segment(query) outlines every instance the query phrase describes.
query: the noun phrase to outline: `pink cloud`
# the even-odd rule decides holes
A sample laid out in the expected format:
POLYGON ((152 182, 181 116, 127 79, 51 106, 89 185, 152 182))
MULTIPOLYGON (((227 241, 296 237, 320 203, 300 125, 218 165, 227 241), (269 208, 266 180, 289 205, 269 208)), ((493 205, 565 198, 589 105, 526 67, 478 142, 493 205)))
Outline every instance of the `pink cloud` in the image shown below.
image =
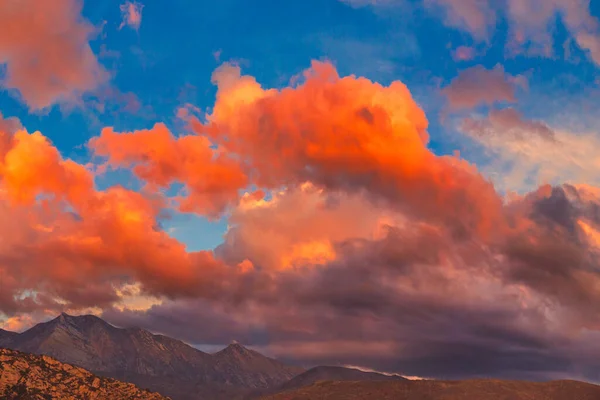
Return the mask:
POLYGON ((128 26, 136 31, 140 28, 142 20, 142 11, 144 6, 140 3, 135 1, 128 1, 120 6, 120 8, 122 15, 122 22, 118 29, 122 29, 124 26, 128 26))
POLYGON ((107 71, 100 65, 89 44, 90 37, 94 34, 95 28, 81 16, 82 3, 78 0, 58 0, 50 2, 40 2, 32 0, 0 1, 0 21, 3 31, 0 41, 0 64, 6 64, 6 78, 0 83, 6 88, 17 92, 30 109, 35 110, 46 108, 57 102, 78 103, 84 93, 92 91, 110 78, 107 71))
POLYGON ((516 86, 523 86, 527 85, 523 77, 514 77, 506 73, 501 65, 498 65, 492 69, 487 69, 481 66, 476 66, 460 72, 460 73, 449 85, 442 89, 443 94, 448 98, 449 107, 453 110, 468 109, 476 107, 480 105, 490 105, 500 102, 506 102, 510 103, 515 102, 516 86))
POLYGON ((454 50, 453 53, 453 57, 455 61, 469 61, 475 58, 476 54, 476 49, 472 47, 468 46, 460 46, 454 50))
POLYGON ((450 26, 466 30, 472 34, 476 39, 487 41, 490 35, 490 30, 495 26, 497 17, 494 9, 490 3, 486 0, 424 0, 425 7, 441 8, 445 16, 445 23, 450 26))

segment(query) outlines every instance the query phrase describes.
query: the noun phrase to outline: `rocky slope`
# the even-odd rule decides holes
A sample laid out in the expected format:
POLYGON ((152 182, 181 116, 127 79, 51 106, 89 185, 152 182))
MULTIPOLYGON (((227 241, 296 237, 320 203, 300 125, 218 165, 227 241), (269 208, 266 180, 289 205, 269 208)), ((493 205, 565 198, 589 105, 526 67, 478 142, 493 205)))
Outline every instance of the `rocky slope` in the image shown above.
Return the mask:
POLYGON ((56 399, 92 399, 134 400, 132 399, 161 400, 166 398, 158 394, 143 390, 132 384, 118 381, 113 379, 98 377, 81 368, 62 363, 47 356, 38 356, 0 348, 0 398, 5 399, 41 400, 56 399))
POLYGON ((264 396, 261 400, 421 400, 465 400, 469 399, 486 400, 600 400, 600 386, 574 381, 558 381, 545 383, 487 380, 477 380, 475 381, 458 381, 454 382, 436 381, 389 381, 343 382, 323 381, 310 386, 269 396, 264 396))
POLYGON ((227 398, 254 390, 281 385, 303 370, 286 366, 238 344, 233 344, 222 351, 213 355, 198 350, 178 340, 136 328, 128 329, 117 328, 94 316, 72 316, 62 314, 53 320, 39 324, 20 334, 0 333, 1 346, 30 353, 47 355, 66 363, 77 365, 100 375, 134 383, 177 399, 214 398, 227 398))

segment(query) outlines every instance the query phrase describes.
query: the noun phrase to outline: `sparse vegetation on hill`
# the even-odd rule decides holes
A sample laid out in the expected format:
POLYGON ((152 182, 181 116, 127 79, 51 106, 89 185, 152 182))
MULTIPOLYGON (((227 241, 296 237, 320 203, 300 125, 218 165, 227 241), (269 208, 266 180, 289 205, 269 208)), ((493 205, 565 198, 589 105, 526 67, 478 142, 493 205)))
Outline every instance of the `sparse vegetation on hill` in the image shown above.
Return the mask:
POLYGON ((141 389, 132 384, 121 382, 113 379, 96 376, 84 369, 60 362, 47 356, 39 356, 6 349, 0 349, 0 398, 10 400, 52 400, 56 399, 67 400, 104 400, 108 399, 117 400, 163 400, 168 399, 156 393, 141 389))

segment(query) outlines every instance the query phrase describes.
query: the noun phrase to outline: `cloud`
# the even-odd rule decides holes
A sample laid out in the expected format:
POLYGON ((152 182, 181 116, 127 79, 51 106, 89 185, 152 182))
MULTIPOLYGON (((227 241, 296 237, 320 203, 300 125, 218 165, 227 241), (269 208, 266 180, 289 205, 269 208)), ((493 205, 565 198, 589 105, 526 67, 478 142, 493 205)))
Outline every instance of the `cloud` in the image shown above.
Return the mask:
MULTIPOLYGON (((496 241, 458 239, 442 226, 429 226, 409 217, 402 223, 390 223, 384 236, 334 241, 336 258, 319 267, 276 274, 258 290, 246 292, 243 304, 209 306, 201 301, 181 300, 154 307, 148 312, 106 312, 105 317, 124 324, 130 321, 158 332, 181 335, 191 344, 225 344, 231 339, 240 340, 270 354, 308 364, 348 364, 357 360, 370 368, 411 375, 456 378, 479 376, 538 379, 593 376, 595 363, 582 355, 581 349, 591 339, 581 334, 597 325, 597 272, 590 269, 594 249, 588 241, 591 233, 578 227, 578 221, 585 221, 598 230, 598 220, 594 210, 600 203, 596 190, 565 186, 553 188, 546 187, 506 205, 505 216, 513 221, 513 228, 496 241), (211 329, 181 329, 182 321, 200 321, 211 329)), ((311 207, 315 216, 322 211, 316 206, 311 207)), ((311 224, 318 233, 319 224, 311 224)), ((307 209, 301 213, 311 215, 307 209)))
POLYGON ((321 188, 353 192, 366 190, 375 201, 383 201, 418 214, 440 219, 452 219, 451 214, 456 216, 456 224, 470 229, 488 222, 484 216, 491 216, 496 197, 492 187, 466 162, 451 158, 437 157, 428 149, 427 118, 412 97, 406 86, 396 80, 387 88, 363 78, 339 77, 334 67, 329 63, 313 62, 312 68, 304 72, 304 82, 300 85, 281 90, 263 89, 253 78, 241 75, 238 67, 225 64, 214 73, 213 78, 218 87, 216 102, 207 124, 195 123, 196 130, 207 135, 226 152, 243 155, 254 183, 261 188, 276 188, 282 185, 300 184, 309 181, 321 188), (467 210, 463 205, 464 195, 478 200, 467 210), (479 217, 470 217, 471 213, 479 213, 479 217))
POLYGON ((0 2, 0 22, 5 32, 0 39, 0 64, 6 64, 6 73, 1 83, 5 88, 19 93, 20 97, 31 110, 40 110, 58 102, 65 103, 79 103, 84 93, 92 91, 109 79, 107 71, 103 68, 90 48, 89 41, 95 30, 81 15, 82 3, 77 0, 61 0, 40 3, 33 0, 0 2))
POLYGON ((454 50, 452 56, 453 54, 453 59, 456 61, 467 61, 471 60, 475 58, 477 53, 475 48, 467 46, 460 46, 454 50))
POLYGON ((248 177, 240 164, 236 159, 211 148, 211 142, 205 137, 193 135, 174 137, 164 124, 156 124, 152 129, 119 133, 110 128, 103 129, 100 136, 92 139, 89 145, 96 155, 107 158, 108 166, 115 168, 131 168, 135 175, 152 186, 160 188, 168 188, 174 183, 184 183, 188 193, 178 197, 178 207, 184 211, 193 211, 216 217, 239 198, 239 191, 249 185, 248 177))
POLYGON ((468 117, 459 125, 459 130, 485 148, 490 157, 489 165, 482 170, 499 186, 505 189, 523 192, 533 189, 542 184, 559 184, 563 182, 588 182, 595 185, 600 185, 600 181, 596 177, 595 172, 600 164, 600 158, 597 149, 600 143, 596 134, 592 132, 571 132, 563 129, 553 128, 540 121, 526 120, 516 109, 509 108, 500 110, 491 110, 488 116, 480 117, 468 117))
POLYGON ((127 1, 119 7, 122 14, 122 22, 118 29, 122 29, 124 26, 128 26, 136 31, 140 28, 142 20, 142 11, 144 6, 140 3, 135 1, 127 1))
POLYGON ((450 26, 466 30, 472 34, 477 40, 489 40, 490 32, 495 26, 497 17, 495 11, 490 2, 486 0, 424 0, 424 6, 431 8, 439 8, 443 11, 445 23, 450 26))
POLYGON ((334 247, 337 242, 357 238, 372 238, 384 234, 387 225, 403 217, 385 208, 375 206, 366 196, 358 194, 348 195, 341 192, 329 192, 307 183, 299 187, 274 193, 271 199, 254 199, 247 195, 229 217, 229 228, 224 238, 224 243, 216 249, 216 253, 231 263, 240 263, 247 259, 253 266, 273 270, 280 270, 310 267, 326 264, 337 257, 334 247))
POLYGON ((567 29, 581 49, 589 51, 591 58, 596 64, 600 64, 600 26, 597 19, 590 14, 590 2, 586 0, 553 0, 549 1, 531 0, 524 1, 510 0, 508 4, 508 14, 512 22, 512 45, 517 48, 524 46, 532 54, 553 55, 553 42, 552 27, 554 18, 559 14, 567 29))
POLYGON ((600 25, 597 20, 590 12, 590 0, 508 0, 501 10, 502 5, 490 0, 471 0, 467 1, 453 0, 425 0, 445 6, 447 10, 446 24, 471 33, 476 40, 489 40, 490 31, 495 30, 496 21, 502 13, 507 17, 510 31, 510 35, 507 47, 509 53, 517 54, 525 52, 532 55, 554 57, 554 45, 553 30, 555 23, 555 18, 559 16, 570 34, 581 49, 589 52, 590 57, 596 64, 600 64, 600 25))
POLYGON ((95 189, 92 174, 83 166, 71 160, 65 160, 40 132, 29 133, 23 129, 14 133, 4 132, 0 133, 0 175, 2 182, 0 193, 0 213, 7 229, 1 236, 0 257, 0 273, 4 278, 0 305, 4 310, 55 309, 101 306, 121 301, 120 293, 127 284, 141 282, 142 294, 161 296, 195 296, 203 290, 203 280, 210 275, 222 273, 223 264, 215 260, 211 252, 187 252, 183 245, 158 228, 158 217, 164 205, 160 200, 116 186, 100 191, 95 189))
POLYGON ((492 69, 487 69, 482 66, 477 66, 461 71, 457 77, 447 86, 442 89, 442 93, 446 96, 450 109, 454 111, 464 109, 471 109, 481 105, 486 105, 490 106, 500 102, 514 103, 516 100, 515 96, 517 87, 526 85, 526 82, 522 76, 515 77, 506 73, 501 65, 498 65, 492 69))
POLYGON ((524 141, 532 137, 536 137, 540 140, 554 142, 556 134, 549 126, 540 121, 530 121, 525 119, 521 113, 513 108, 508 108, 500 109, 492 109, 485 120, 469 118, 465 119, 463 125, 463 129, 473 135, 481 136, 488 135, 501 135, 505 138, 511 139, 517 141, 524 141))
MULTIPOLYGON (((590 0, 509 0, 500 2, 495 0, 423 0, 420 4, 428 10, 442 18, 445 25, 470 34, 475 41, 489 43, 496 33, 500 21, 507 20, 509 31, 506 46, 507 55, 525 54, 536 56, 555 57, 554 33, 557 16, 561 20, 573 40, 582 50, 586 51, 593 62, 600 65, 600 24, 590 11, 590 0)), ((355 7, 371 6, 375 7, 396 6, 406 4, 400 0, 379 1, 373 0, 339 0, 355 7)))

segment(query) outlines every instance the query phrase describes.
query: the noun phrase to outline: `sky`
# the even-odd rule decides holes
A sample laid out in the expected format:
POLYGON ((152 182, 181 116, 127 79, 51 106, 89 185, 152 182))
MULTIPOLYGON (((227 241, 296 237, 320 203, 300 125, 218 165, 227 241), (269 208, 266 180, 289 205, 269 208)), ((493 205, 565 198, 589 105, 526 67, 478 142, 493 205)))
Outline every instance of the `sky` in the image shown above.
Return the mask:
POLYGON ((595 0, 255 0, 145 2, 58 0, 52 2, 0 0, 0 196, 0 328, 19 332, 62 313, 97 315, 118 326, 136 326, 178 338, 200 348, 218 348, 234 340, 296 365, 349 365, 410 376, 445 378, 495 377, 540 380, 566 378, 600 382, 600 201, 600 113, 600 2, 595 0))

